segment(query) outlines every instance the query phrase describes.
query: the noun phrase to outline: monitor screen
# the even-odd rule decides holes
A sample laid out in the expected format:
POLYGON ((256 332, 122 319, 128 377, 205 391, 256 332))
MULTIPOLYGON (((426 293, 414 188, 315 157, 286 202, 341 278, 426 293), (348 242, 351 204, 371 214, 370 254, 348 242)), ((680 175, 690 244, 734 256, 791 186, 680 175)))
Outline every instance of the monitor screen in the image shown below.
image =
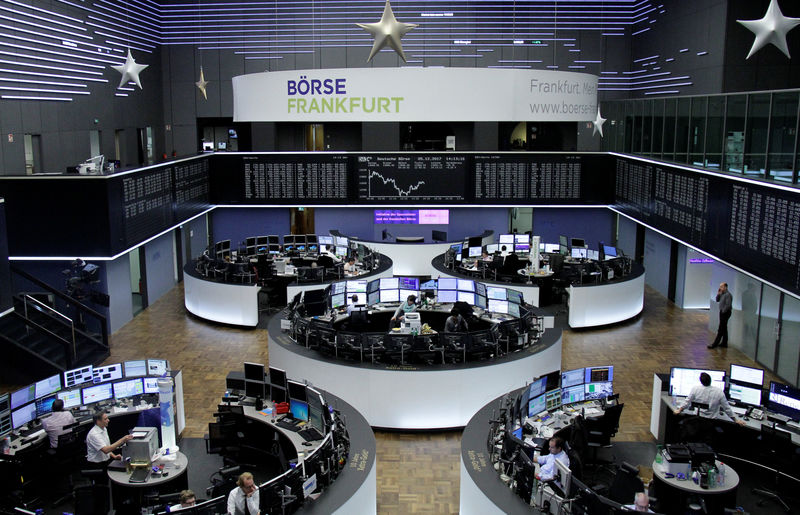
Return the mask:
POLYGON ((458 283, 457 279, 453 278, 447 278, 443 277, 438 279, 438 289, 453 290, 457 289, 457 285, 458 283))
POLYGON ((613 366, 609 365, 610 366, 605 366, 585 367, 585 375, 584 382, 589 383, 613 381, 613 366))
POLYGON ((541 377, 533 381, 529 386, 528 394, 528 398, 531 399, 545 393, 547 381, 547 377, 541 377))
POLYGON ((297 381, 288 380, 288 392, 289 398, 303 402, 307 402, 307 388, 305 384, 297 381))
POLYGON ((348 284, 344 281, 341 282, 333 283, 331 289, 331 293, 334 294, 342 294, 346 292, 347 285, 348 284))
POLYGON ((399 288, 399 278, 395 277, 389 278, 382 278, 378 281, 380 281, 380 289, 394 289, 399 288))
POLYGON ((333 308, 337 308, 341 307, 345 305, 345 295, 346 294, 342 293, 340 294, 332 295, 331 298, 331 307, 333 308))
POLYGON ((318 392, 309 389, 309 397, 308 401, 309 409, 309 425, 318 430, 321 434, 325 434, 324 410, 325 406, 322 401, 322 399, 318 392))
POLYGON ((35 386, 36 385, 32 384, 11 393, 11 402, 10 407, 12 410, 29 403, 35 401, 35 386))
POLYGON ((520 309, 519 304, 508 302, 508 314, 515 317, 519 318, 520 316, 520 309))
POLYGON ((347 282, 347 293, 367 293, 367 280, 352 280, 347 282))
POLYGON ((559 251, 559 244, 553 243, 546 243, 545 245, 544 252, 547 253, 558 253, 559 251))
POLYGON ((475 283, 471 280, 457 279, 457 289, 462 291, 475 292, 475 283))
POLYGON ((57 399, 56 395, 51 395, 51 396, 40 398, 36 400, 36 416, 40 417, 48 413, 52 412, 52 408, 53 402, 57 399))
POLYGON ((575 386, 565 387, 561 389, 561 400, 562 404, 567 404, 584 401, 585 397, 585 392, 583 383, 575 386))
POLYGON ((158 378, 154 377, 144 377, 144 394, 155 394, 159 393, 158 382, 158 378))
POLYGON ((367 303, 368 305, 372 305, 377 304, 380 300, 380 293, 379 291, 376 291, 368 293, 367 299, 367 303))
POLYGON ((35 383, 35 397, 38 398, 44 397, 54 393, 61 389, 61 381, 60 374, 56 374, 52 376, 35 383))
POLYGON ((496 300, 490 298, 488 301, 488 311, 490 312, 502 314, 508 314, 508 302, 503 300, 496 300))
POLYGON ((745 383, 749 385, 754 385, 759 387, 763 387, 764 370, 760 369, 741 366, 742 365, 730 364, 730 374, 729 378, 731 382, 735 381, 739 383, 745 383))
POLYGON ((144 360, 137 360, 133 361, 126 361, 123 363, 124 369, 125 378, 146 376, 147 372, 146 361, 144 360))
POLYGON ((466 303, 470 305, 476 305, 475 298, 475 294, 473 293, 462 291, 458 291, 457 296, 457 301, 466 303))
POLYGON ((616 257, 617 255, 617 250, 615 247, 611 246, 603 245, 603 251, 606 258, 612 257, 616 257))
POLYGON ((501 244, 513 244, 514 242, 514 234, 502 234, 499 236, 498 243, 501 244))
POLYGON ((36 417, 36 404, 32 402, 23 406, 18 409, 11 412, 12 422, 13 429, 18 429, 32 420, 36 417))
POLYGON ((106 400, 113 397, 112 383, 102 383, 97 385, 86 387, 82 389, 82 404, 86 405, 106 400))
POLYGON ((577 259, 586 259, 587 257, 587 250, 588 249, 584 248, 573 247, 571 251, 571 257, 577 259))
POLYGON ((348 238, 344 236, 335 236, 334 238, 334 242, 336 246, 345 247, 349 246, 348 245, 348 238))
POLYGON ((530 238, 528 234, 515 234, 514 237, 514 243, 517 244, 530 244, 530 238))
POLYGON ((586 243, 585 243, 584 239, 578 238, 571 238, 571 246, 572 248, 579 247, 586 247, 586 243))
POLYGON ((307 422, 309 418, 309 414, 308 403, 293 399, 290 399, 290 411, 294 419, 296 419, 307 422))
POLYGON ((518 304, 523 304, 523 296, 522 292, 516 290, 508 289, 506 290, 507 300, 511 302, 518 304))
POLYGON ((457 300, 457 291, 453 290, 443 290, 439 289, 437 293, 437 299, 439 303, 455 303, 457 300))
POLYGON ((755 406, 761 406, 762 392, 760 387, 757 388, 733 383, 730 384, 728 395, 730 399, 736 401, 737 403, 755 406))
POLYGON ((527 413, 528 417, 532 417, 541 412, 546 410, 546 395, 542 394, 530 399, 528 403, 528 411, 527 413))
POLYGON ((800 390, 794 388, 788 385, 771 381, 767 407, 771 410, 791 418, 795 421, 800 420, 800 390))
POLYGON ((346 257, 347 255, 347 250, 348 250, 346 246, 336 246, 335 249, 335 255, 339 257, 346 257))
POLYGON ((379 290, 380 282, 379 278, 368 282, 367 289, 367 293, 370 293, 375 292, 379 290))
POLYGON ((468 253, 468 257, 472 257, 472 258, 476 257, 480 257, 482 254, 482 247, 469 247, 468 253))
MULTIPOLYGON (((399 298, 403 300, 404 301, 409 297, 407 296, 413 295, 417 297, 419 299, 419 292, 415 290, 411 290, 401 289, 399 291, 399 298)), ((420 301, 418 300, 417 300, 418 303, 420 301)))
POLYGON ((454 244, 450 245, 450 249, 456 254, 460 254, 462 250, 462 244, 460 243, 456 243, 458 244, 454 244))
POLYGON ((265 368, 264 364, 249 362, 244 362, 244 372, 245 380, 258 381, 264 381, 265 373, 265 368))
POLYGON ((583 368, 562 372, 561 377, 561 384, 562 388, 565 388, 583 384, 585 381, 585 369, 583 368))
POLYGON ((399 283, 399 289, 415 290, 419 290, 419 279, 415 277, 398 277, 399 283))
POLYGON ((481 308, 485 310, 487 309, 487 300, 485 296, 477 295, 475 297, 475 303, 474 305, 481 308))
POLYGON ((147 359, 148 369, 148 375, 155 376, 162 376, 166 374, 168 369, 168 364, 167 360, 159 359, 147 359))
POLYGON ((606 381, 602 382, 597 382, 585 383, 585 399, 603 399, 613 394, 613 383, 610 381, 606 381))
POLYGON ((66 371, 64 373, 64 387, 68 388, 88 382, 92 380, 92 373, 93 369, 92 365, 86 365, 88 366, 66 371))
POLYGON ((380 290, 380 302, 385 303, 391 303, 400 301, 399 290, 393 289, 389 289, 385 290, 380 290))
POLYGON ((257 381, 245 380, 245 396, 252 398, 264 398, 265 394, 266 384, 262 381, 257 381))
POLYGON ((437 288, 437 280, 435 279, 431 279, 431 280, 423 282, 420 286, 420 290, 436 290, 437 288))
POLYGON ((486 285, 482 283, 476 282, 475 285, 475 290, 476 294, 481 295, 485 297, 487 295, 486 286, 486 285))
POLYGON ((486 250, 487 254, 491 255, 499 251, 499 245, 497 244, 488 244, 490 245, 486 245, 486 250))
POLYGON ((61 391, 57 393, 57 398, 63 401, 65 410, 81 405, 81 389, 74 389, 70 390, 61 391))
POLYGON ((708 373, 711 377, 711 385, 724 390, 725 386, 725 372, 718 370, 710 370, 673 367, 671 370, 669 390, 671 396, 688 396, 692 388, 701 385, 700 380, 700 374, 704 372, 708 373))
POLYGON ((515 253, 526 253, 530 252, 530 245, 528 244, 515 244, 514 249, 515 253))
POLYGON ((546 409, 550 410, 558 408, 561 404, 561 388, 556 389, 546 393, 546 409))
POLYGON ((565 245, 559 245, 559 249, 558 252, 563 255, 567 256, 569 252, 569 248, 565 245))
POLYGON ((322 236, 318 236, 318 243, 321 245, 334 245, 334 241, 332 236, 326 236, 320 235, 322 236))
POLYGON ((113 383, 114 398, 120 400, 118 399, 128 398, 144 394, 143 381, 141 377, 113 383))
POLYGON ((507 294, 506 289, 501 287, 488 286, 486 287, 487 295, 488 299, 493 300, 507 300, 507 294))
POLYGON ((285 371, 281 369, 273 367, 269 367, 269 381, 271 385, 274 385, 282 388, 286 388, 286 383, 287 379, 285 371))

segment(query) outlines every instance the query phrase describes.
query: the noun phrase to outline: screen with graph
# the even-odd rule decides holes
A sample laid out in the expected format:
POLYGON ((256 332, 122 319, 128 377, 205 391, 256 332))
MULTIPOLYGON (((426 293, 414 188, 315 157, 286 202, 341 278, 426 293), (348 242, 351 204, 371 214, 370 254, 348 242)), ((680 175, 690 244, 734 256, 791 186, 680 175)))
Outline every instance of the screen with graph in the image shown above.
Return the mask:
POLYGON ((374 155, 359 155, 356 159, 356 171, 358 179, 358 200, 365 201, 398 202, 419 201, 426 202, 430 201, 463 202, 466 198, 466 174, 467 164, 465 155, 451 154, 376 154, 374 155))

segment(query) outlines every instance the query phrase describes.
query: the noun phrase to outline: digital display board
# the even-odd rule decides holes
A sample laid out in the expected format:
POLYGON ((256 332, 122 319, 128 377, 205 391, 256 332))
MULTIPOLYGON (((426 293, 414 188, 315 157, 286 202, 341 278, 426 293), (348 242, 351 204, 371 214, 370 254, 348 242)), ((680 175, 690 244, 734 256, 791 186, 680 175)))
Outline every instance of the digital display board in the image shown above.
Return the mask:
POLYGON ((427 154, 391 154, 358 155, 354 166, 358 183, 358 200, 370 202, 376 201, 394 203, 443 201, 457 203, 464 202, 468 195, 467 185, 465 180, 467 173, 467 156, 463 154, 435 153, 427 154))

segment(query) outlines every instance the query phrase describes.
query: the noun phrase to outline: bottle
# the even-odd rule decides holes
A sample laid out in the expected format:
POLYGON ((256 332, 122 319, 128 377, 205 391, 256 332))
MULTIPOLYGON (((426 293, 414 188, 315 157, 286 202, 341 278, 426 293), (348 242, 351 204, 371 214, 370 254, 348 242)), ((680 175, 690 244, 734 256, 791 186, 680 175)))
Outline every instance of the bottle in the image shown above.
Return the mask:
POLYGON ((723 462, 722 463, 721 461, 717 467, 718 471, 717 476, 717 484, 722 487, 725 483, 725 466, 723 462))
POLYGON ((655 458, 655 462, 660 465, 663 461, 662 452, 662 446, 658 444, 657 448, 657 452, 655 458))

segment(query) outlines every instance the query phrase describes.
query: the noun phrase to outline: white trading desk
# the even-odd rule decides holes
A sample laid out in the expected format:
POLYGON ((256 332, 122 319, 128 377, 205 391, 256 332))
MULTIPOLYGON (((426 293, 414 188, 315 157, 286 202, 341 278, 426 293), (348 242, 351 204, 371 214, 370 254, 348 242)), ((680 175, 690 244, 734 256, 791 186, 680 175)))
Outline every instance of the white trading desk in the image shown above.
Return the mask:
POLYGON ((184 271, 184 286, 185 306, 188 311, 197 316, 204 319, 227 324, 254 327, 258 324, 258 293, 261 286, 226 283, 208 280, 196 276, 194 272, 194 266, 191 262, 184 271))
POLYGON ((623 321, 638 315, 643 310, 645 278, 644 271, 629 277, 601 284, 569 287, 569 326, 573 328, 602 326, 623 321))

